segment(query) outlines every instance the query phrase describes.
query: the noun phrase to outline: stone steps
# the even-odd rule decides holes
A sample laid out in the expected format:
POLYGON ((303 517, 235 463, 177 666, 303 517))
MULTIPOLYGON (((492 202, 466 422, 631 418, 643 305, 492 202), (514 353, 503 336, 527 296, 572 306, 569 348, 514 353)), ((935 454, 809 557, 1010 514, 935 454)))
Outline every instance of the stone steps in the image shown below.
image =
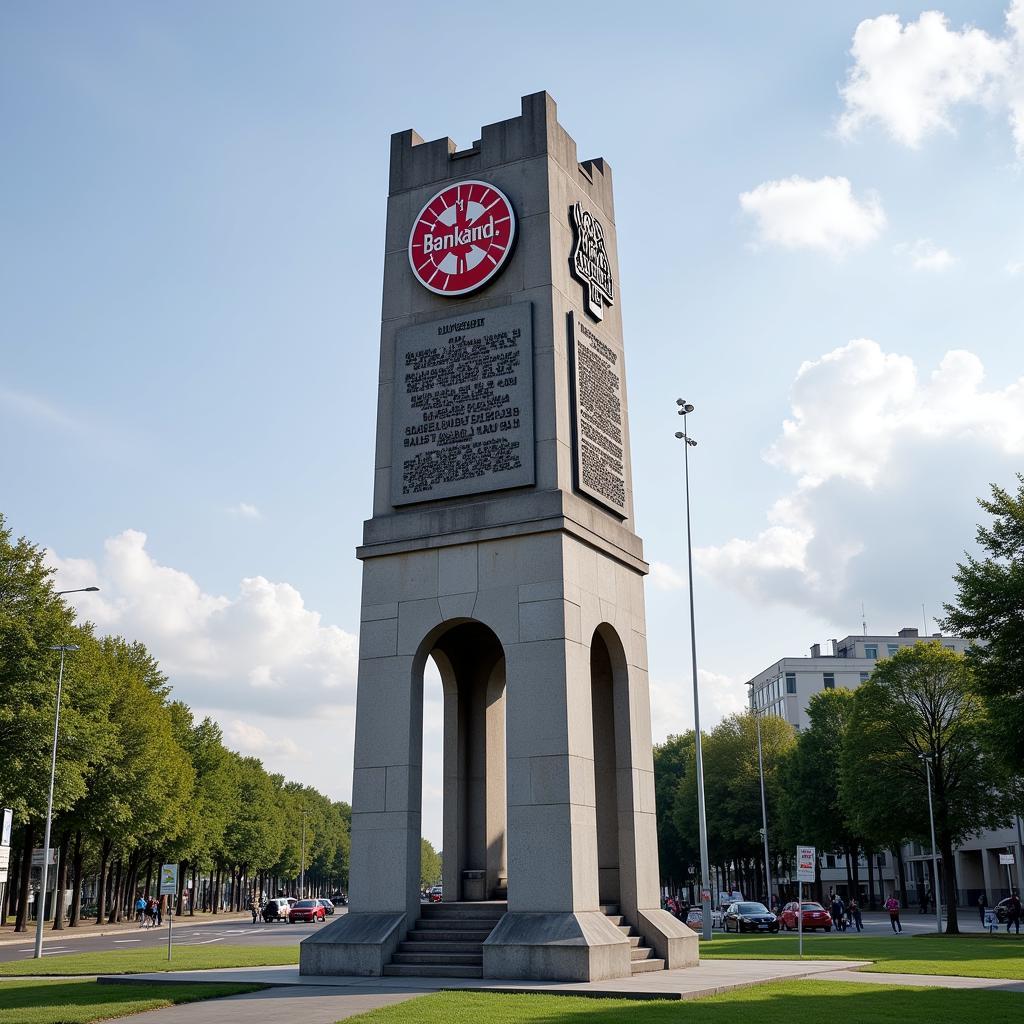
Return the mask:
POLYGON ((616 905, 606 904, 600 908, 605 915, 629 940, 631 947, 631 975, 661 970, 665 970, 665 961, 653 956, 653 949, 642 944, 643 939, 619 912, 620 908, 616 905))
POLYGON ((386 976, 482 978, 483 943, 507 910, 507 903, 492 901, 484 903, 445 902, 422 905, 420 918, 400 944, 390 963, 385 966, 383 972, 386 976))

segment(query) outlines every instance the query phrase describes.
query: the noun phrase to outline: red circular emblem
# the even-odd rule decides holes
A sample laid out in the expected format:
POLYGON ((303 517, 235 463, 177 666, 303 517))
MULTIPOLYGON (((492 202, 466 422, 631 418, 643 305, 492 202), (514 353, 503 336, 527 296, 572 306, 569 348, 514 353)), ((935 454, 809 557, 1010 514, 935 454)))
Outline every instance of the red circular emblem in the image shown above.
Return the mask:
POLYGON ((461 296, 481 288, 502 269, 512 251, 516 228, 515 214, 508 198, 496 187, 483 181, 469 180, 448 186, 434 196, 422 209, 414 221, 409 240, 409 260, 414 275, 421 284, 434 293, 447 296, 461 296))

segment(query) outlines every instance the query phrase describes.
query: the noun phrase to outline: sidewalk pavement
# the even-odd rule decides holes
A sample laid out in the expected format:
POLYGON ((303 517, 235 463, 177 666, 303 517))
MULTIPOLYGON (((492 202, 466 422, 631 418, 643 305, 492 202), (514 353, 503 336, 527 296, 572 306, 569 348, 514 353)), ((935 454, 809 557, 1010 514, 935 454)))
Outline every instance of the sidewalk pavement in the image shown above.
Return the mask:
MULTIPOLYGON (((71 939, 99 937, 140 930, 138 922, 133 919, 114 924, 98 925, 91 920, 73 928, 66 926, 62 930, 54 931, 49 921, 44 928, 44 936, 49 942, 52 938, 71 939)), ((192 917, 187 914, 173 917, 175 925, 184 924, 194 925, 233 920, 251 920, 251 912, 223 912, 213 916, 208 912, 201 912, 192 917)), ((14 934, 12 925, 0 928, 0 946, 21 945, 34 941, 36 930, 36 922, 32 921, 27 931, 14 934)), ((161 927, 166 927, 166 919, 161 927)))
POLYGON ((704 960, 697 968, 641 974, 634 977, 601 982, 571 983, 468 979, 333 977, 300 976, 296 966, 176 972, 104 977, 101 982, 132 982, 144 984, 172 981, 251 982, 273 986, 260 992, 133 1015, 135 1024, 233 1024, 274 1024, 285 1019, 303 1020, 303 1024, 331 1024, 363 1012, 438 991, 451 990, 546 993, 646 999, 691 999, 775 981, 809 978, 870 984, 1011 991, 1024 993, 1024 981, 901 974, 859 973, 858 968, 869 966, 869 961, 778 961, 704 960))

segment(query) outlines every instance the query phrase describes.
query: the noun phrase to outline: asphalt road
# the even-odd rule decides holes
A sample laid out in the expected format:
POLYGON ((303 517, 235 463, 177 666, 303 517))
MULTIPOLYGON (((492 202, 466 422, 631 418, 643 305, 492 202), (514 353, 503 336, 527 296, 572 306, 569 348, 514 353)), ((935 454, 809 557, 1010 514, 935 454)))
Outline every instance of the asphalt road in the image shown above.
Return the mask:
MULTIPOLYGON (((313 924, 261 923, 254 926, 249 920, 238 918, 192 924, 185 918, 175 918, 172 927, 174 948, 189 945, 297 945, 301 939, 324 927, 323 923, 313 924)), ((166 948, 168 935, 167 920, 160 928, 137 928, 112 930, 107 935, 76 936, 73 929, 55 933, 48 930, 44 933, 44 957, 55 957, 69 954, 143 948, 166 948)), ((0 963, 28 959, 34 955, 34 929, 24 936, 25 942, 0 946, 0 963)), ((334 917, 327 917, 328 924, 347 910, 337 907, 334 917)))

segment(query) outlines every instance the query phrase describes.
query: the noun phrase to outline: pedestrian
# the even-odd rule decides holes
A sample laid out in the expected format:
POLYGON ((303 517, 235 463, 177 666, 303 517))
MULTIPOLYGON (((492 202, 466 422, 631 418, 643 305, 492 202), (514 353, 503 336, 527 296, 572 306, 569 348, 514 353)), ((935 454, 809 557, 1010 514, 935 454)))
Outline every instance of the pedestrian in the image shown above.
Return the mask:
POLYGON ((136 920, 141 928, 145 926, 145 915, 147 903, 145 898, 140 891, 135 904, 136 920))
POLYGON ((861 907, 856 899, 851 899, 848 909, 848 914, 857 932, 863 931, 863 925, 861 907))
POLYGON ((249 907, 252 917, 252 922, 254 926, 257 922, 259 913, 259 901, 258 896, 254 890, 249 903, 249 907))
POLYGON ((830 908, 833 921, 838 931, 845 931, 845 906, 840 896, 836 894, 831 904, 830 908))
POLYGON ((978 897, 977 904, 979 911, 980 923, 984 926, 985 922, 986 900, 984 893, 978 897))
POLYGON ((1007 933, 1009 934, 1011 926, 1013 926, 1017 935, 1020 935, 1020 924, 1022 913, 1022 905, 1018 893, 1014 890, 1007 904, 1007 933))
POLYGON ((159 922, 159 904, 155 897, 150 897, 147 908, 150 925, 152 927, 157 926, 159 922))
POLYGON ((900 906, 899 901, 891 894, 884 904, 886 910, 889 912, 891 927, 894 933, 902 933, 902 926, 900 920, 900 906))

